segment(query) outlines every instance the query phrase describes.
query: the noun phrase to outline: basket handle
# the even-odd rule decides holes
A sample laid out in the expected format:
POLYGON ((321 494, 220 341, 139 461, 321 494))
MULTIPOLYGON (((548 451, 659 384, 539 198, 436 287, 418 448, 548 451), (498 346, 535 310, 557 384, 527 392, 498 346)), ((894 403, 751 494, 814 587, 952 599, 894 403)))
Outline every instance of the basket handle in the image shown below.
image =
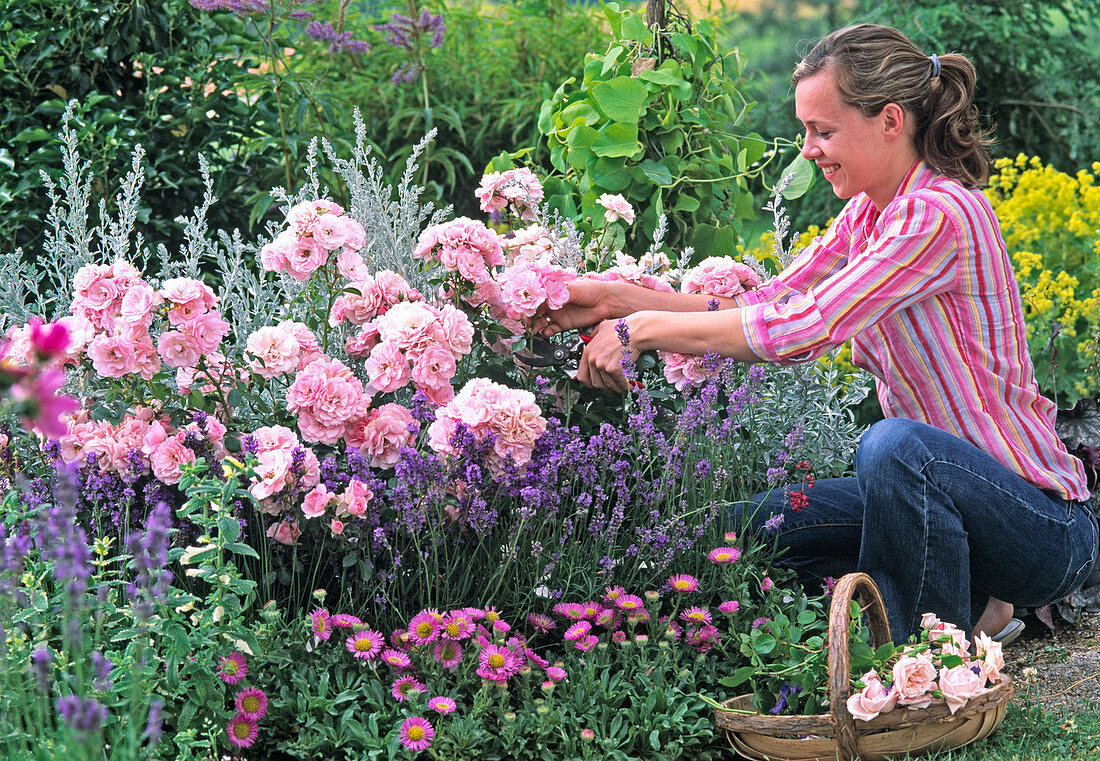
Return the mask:
POLYGON ((871 577, 863 573, 851 573, 842 577, 834 587, 829 616, 829 636, 828 657, 830 714, 839 751, 840 761, 850 761, 859 757, 858 736, 853 718, 847 708, 847 700, 850 695, 850 662, 849 647, 850 603, 857 592, 867 612, 873 646, 877 647, 892 641, 884 602, 880 592, 871 577))

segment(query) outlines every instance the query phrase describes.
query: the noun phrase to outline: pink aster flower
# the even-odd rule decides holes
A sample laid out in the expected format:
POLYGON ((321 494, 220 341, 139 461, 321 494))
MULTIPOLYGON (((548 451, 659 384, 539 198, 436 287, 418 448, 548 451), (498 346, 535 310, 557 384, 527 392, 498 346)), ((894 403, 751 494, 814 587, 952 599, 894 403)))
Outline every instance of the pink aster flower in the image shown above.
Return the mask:
POLYGON ((392 683, 391 690, 391 694, 397 702, 403 702, 408 699, 410 692, 414 691, 425 691, 425 685, 412 676, 400 677, 392 683))
POLYGON ((411 660, 407 653, 399 650, 391 649, 384 649, 381 654, 381 660, 393 668, 399 670, 408 670, 411 666, 411 660))
POLYGON ((345 644, 347 649, 357 658, 371 660, 377 657, 381 651, 384 644, 384 637, 381 633, 368 629, 364 629, 354 633, 346 639, 345 644))
POLYGON ((433 649, 433 654, 436 660, 445 668, 454 668, 461 662, 463 655, 463 650, 456 640, 443 640, 436 643, 433 649))
POLYGON ((417 752, 428 749, 436 733, 430 722, 421 717, 414 716, 407 719, 402 723, 399 734, 401 744, 409 750, 417 752))
POLYGON ((599 616, 603 609, 603 607, 600 603, 593 601, 588 601, 581 604, 584 611, 584 618, 592 620, 599 616))
POLYGON ((680 619, 686 623, 693 624, 710 624, 712 620, 711 613, 704 608, 697 606, 692 606, 680 613, 680 619))
POLYGON ((574 641, 574 647, 578 650, 585 652, 589 651, 598 644, 599 638, 595 635, 587 634, 580 637, 574 641))
POLYGON ((587 621, 579 621, 568 628, 564 635, 564 639, 568 641, 576 641, 589 634, 592 625, 587 621))
POLYGON ((441 623, 439 633, 442 638, 458 641, 468 639, 473 633, 475 629, 472 619, 460 609, 459 611, 452 611, 445 614, 441 623))
POLYGON ((224 682, 231 685, 235 685, 247 675, 248 671, 247 664, 244 655, 239 652, 234 652, 221 658, 219 662, 217 676, 224 682))
POLYGON ((250 748, 258 737, 258 728, 257 721, 242 714, 237 714, 231 719, 226 728, 227 733, 230 743, 239 748, 250 748))
POLYGON ((348 614, 341 614, 332 615, 330 623, 337 628, 353 628, 358 625, 362 624, 362 622, 358 617, 348 614))
POLYGON ((708 553, 708 558, 712 563, 719 564, 724 564, 736 562, 740 558, 741 550, 736 547, 719 547, 712 550, 708 553))
POLYGON ((700 582, 694 577, 687 574, 678 574, 670 577, 667 582, 670 588, 676 592, 687 593, 697 591, 700 582))
POLYGON ((773 583, 770 577, 765 576, 760 584, 760 588, 762 592, 767 592, 773 587, 773 583))
POLYGON ((412 618, 408 626, 408 632, 411 639, 417 644, 424 644, 434 641, 439 638, 440 628, 440 618, 438 612, 433 610, 424 610, 412 618))
POLYGON ((518 671, 512 651, 507 647, 493 644, 489 644, 483 648, 479 655, 480 666, 477 670, 478 676, 495 681, 505 681, 518 671))
POLYGON ((614 603, 622 596, 626 593, 625 589, 621 586, 616 585, 605 589, 605 593, 603 598, 604 602, 610 603, 614 603))
POLYGON ((551 666, 545 670, 548 678, 555 682, 561 681, 565 679, 567 675, 565 669, 559 666, 551 666))
POLYGON ((737 533, 734 531, 729 531, 724 534, 724 540, 729 543, 735 542, 737 538, 737 533))
POLYGON ((718 608, 721 613, 728 614, 735 613, 739 608, 739 601, 735 600, 728 600, 719 604, 718 608))
POLYGON ((625 611, 633 611, 643 608, 644 604, 641 598, 635 595, 629 594, 624 594, 617 598, 614 602, 619 609, 625 611))
POLYGON ((310 614, 311 621, 310 625, 314 635, 315 644, 327 640, 331 637, 332 629, 330 622, 331 617, 327 610, 321 609, 317 609, 310 614))
POLYGON ((433 710, 442 715, 446 715, 456 710, 456 704, 454 700, 449 697, 443 696, 436 696, 428 700, 428 707, 433 710))
POLYGON ((266 694, 259 688, 252 687, 240 691, 235 696, 235 706, 238 713, 247 719, 258 721, 266 714, 268 702, 266 694))
POLYGON ((543 632, 547 632, 556 627, 555 622, 549 617, 543 614, 531 613, 526 617, 529 624, 538 631, 543 632))
POLYGON ((579 603, 561 603, 554 606, 554 612, 566 618, 573 620, 579 620, 585 618, 585 607, 579 603))

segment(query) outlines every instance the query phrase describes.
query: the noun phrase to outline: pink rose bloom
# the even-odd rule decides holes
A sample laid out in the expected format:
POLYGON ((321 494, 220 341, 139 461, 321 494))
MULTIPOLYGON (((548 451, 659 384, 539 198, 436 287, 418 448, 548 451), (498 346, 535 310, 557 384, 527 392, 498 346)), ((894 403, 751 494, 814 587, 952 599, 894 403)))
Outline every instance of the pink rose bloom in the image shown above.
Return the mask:
POLYGON ((296 371, 300 347, 297 337, 284 325, 266 326, 250 334, 246 342, 246 350, 253 356, 248 365, 254 372, 267 380, 282 374, 296 371))
POLYGON ((264 245, 260 251, 260 261, 263 271, 277 272, 285 270, 287 266, 288 255, 298 237, 292 231, 286 230, 281 233, 272 241, 264 245))
POLYGON ((364 280, 370 277, 370 272, 362 256, 356 251, 363 246, 361 244, 353 249, 346 245, 337 255, 336 260, 337 271, 345 278, 350 281, 364 280))
POLYGON ((981 634, 975 639, 976 652, 981 660, 980 667, 980 674, 984 685, 1001 681, 1001 670, 1005 664, 1002 651, 1002 644, 993 640, 989 635, 981 634))
POLYGON ((732 297, 760 285, 761 279, 758 273, 750 267, 729 257, 709 257, 683 274, 681 281, 681 291, 685 293, 701 293, 721 297, 732 297))
POLYGON ((57 320, 56 324, 63 326, 68 330, 70 341, 64 358, 63 363, 68 364, 77 360, 80 354, 95 335, 95 327, 86 318, 76 315, 65 315, 57 320))
POLYGON ((658 358, 663 362, 663 373, 667 381, 681 391, 690 386, 698 386, 703 384, 707 379, 717 377, 721 368, 721 363, 715 363, 714 370, 707 371, 703 357, 672 352, 658 351, 658 358))
POLYGON ((301 281, 308 280, 311 274, 325 264, 328 257, 328 251, 313 238, 305 238, 299 237, 286 249, 285 256, 286 261, 285 270, 291 277, 301 281))
POLYGON ((506 270, 501 286, 501 296, 507 313, 510 318, 516 320, 533 317, 541 305, 545 302, 547 295, 538 272, 532 265, 520 265, 506 270))
POLYGON ((952 715, 971 698, 987 691, 983 686, 983 678, 964 664, 953 668, 941 669, 939 673, 939 687, 952 715))
POLYGON ((419 389, 431 403, 436 406, 442 406, 452 401, 455 395, 453 386, 447 384, 439 387, 423 387, 419 389))
POLYGON ((317 223, 324 215, 331 215, 338 216, 344 213, 343 208, 331 201, 320 199, 311 201, 305 201, 295 205, 288 210, 286 221, 291 230, 302 236, 312 234, 317 223))
POLYGON ((405 386, 411 378, 411 368, 409 362, 401 350, 395 344, 384 342, 374 346, 365 362, 364 368, 368 375, 370 385, 379 392, 389 393, 405 386))
POLYGON ((133 344, 119 336, 99 335, 89 344, 87 352, 88 356, 92 361, 93 367, 98 374, 104 377, 121 377, 136 370, 137 362, 133 344))
POLYGON ((78 291, 81 305, 86 309, 97 312, 103 312, 112 308, 116 299, 122 295, 118 285, 112 277, 100 277, 92 278, 86 286, 78 291))
POLYGON ((148 326, 151 322, 153 310, 163 301, 163 297, 146 282, 141 281, 132 284, 122 299, 120 313, 120 318, 129 323, 148 326))
POLYGON ((897 704, 899 695, 897 691, 884 686, 875 671, 870 671, 861 678, 865 686, 859 693, 852 694, 847 701, 848 710, 854 718, 865 721, 869 721, 878 715, 893 710, 897 704))
POLYGON ((330 523, 330 530, 333 535, 342 535, 344 528, 344 523, 340 520, 333 518, 330 523))
POLYGON ((635 217, 635 213, 633 208, 627 200, 620 194, 610 194, 604 193, 597 199, 596 203, 605 208, 605 219, 609 225, 621 218, 629 225, 634 223, 635 217))
POLYGON ((549 264, 553 253, 553 243, 544 227, 534 224, 527 227, 514 231, 510 237, 506 237, 501 241, 506 252, 507 264, 512 265, 524 263, 540 263, 549 264))
POLYGON ((416 387, 439 387, 449 384, 457 369, 455 358, 451 351, 442 344, 434 344, 429 346, 416 356, 412 363, 411 377, 416 387))
POLYGON ((504 264, 503 250, 499 236, 481 222, 463 217, 459 217, 449 222, 428 228, 422 233, 414 250, 414 257, 427 260, 435 259, 441 262, 448 271, 459 271, 459 258, 463 256, 468 272, 474 267, 473 261, 479 260, 478 273, 484 267, 492 267, 504 264))
POLYGON ((439 317, 440 324, 442 328, 443 340, 449 347, 457 360, 471 351, 474 333, 473 326, 466 314, 452 305, 448 304, 442 308, 439 317))
POLYGON ((313 362, 297 374, 286 395, 288 410, 298 414, 300 430, 306 440, 329 444, 334 444, 342 437, 347 423, 365 415, 370 402, 362 384, 347 367, 337 360, 322 360, 313 362))
POLYGON ((278 449, 290 451, 300 444, 298 437, 290 428, 279 425, 258 428, 251 435, 256 439, 259 452, 278 449))
POLYGON ((952 624, 944 622, 939 622, 929 630, 928 639, 939 647, 944 654, 951 655, 956 655, 965 659, 969 658, 969 643, 965 636, 965 633, 952 624))
POLYGON ((256 499, 262 501, 283 491, 286 486, 292 462, 292 456, 290 450, 280 449, 267 450, 257 453, 257 464, 255 468, 255 479, 248 489, 256 499))
POLYGON ((317 486, 304 497, 302 505, 302 511, 307 518, 314 518, 324 515, 327 505, 336 500, 336 495, 328 491, 326 487, 322 484, 317 486))
POLYGON ((923 708, 931 704, 933 697, 930 693, 937 688, 935 680, 937 675, 935 666, 926 652, 915 655, 903 655, 892 668, 894 690, 899 693, 898 704, 910 708, 923 708))
POLYGON ((150 457, 150 462, 153 472, 157 479, 167 484, 177 484, 182 476, 181 467, 184 463, 194 462, 196 458, 194 453, 190 448, 183 446, 176 438, 169 438, 164 441, 153 450, 150 457))
POLYGON ((188 334, 177 330, 170 330, 162 333, 158 340, 157 350, 165 365, 172 367, 194 367, 202 356, 202 352, 195 338, 188 334))
POLYGON ((193 337, 202 353, 209 354, 216 350, 224 337, 228 334, 230 327, 217 310, 211 310, 196 315, 180 324, 180 329, 193 337))
POLYGON ((378 345, 378 335, 377 328, 373 325, 369 325, 361 330, 356 334, 347 338, 344 347, 346 352, 351 356, 360 358, 364 358, 369 356, 374 347, 378 345))
POLYGON ((344 513, 359 517, 363 516, 366 512, 369 501, 374 497, 373 493, 365 483, 353 478, 349 483, 343 494, 339 498, 340 506, 337 511, 338 516, 344 513))
POLYGON ((296 544, 302 532, 295 522, 284 520, 269 527, 266 532, 267 536, 284 545, 292 545, 296 544))
POLYGON ((329 252, 343 248, 347 237, 347 228, 344 223, 345 217, 328 214, 324 214, 319 217, 312 227, 312 236, 315 242, 329 252))
POLYGON ((406 279, 399 274, 391 270, 382 270, 376 274, 369 294, 364 294, 376 303, 379 313, 383 313, 391 306, 402 300, 408 300, 415 301, 421 299, 418 291, 410 286, 406 279))
POLYGON ((410 444, 414 438, 414 429, 419 425, 406 408, 398 404, 386 404, 372 411, 364 428, 362 442, 358 446, 363 455, 370 458, 371 467, 383 469, 392 468, 397 462, 401 448, 410 444))
POLYGON ((933 613, 929 612, 922 615, 920 626, 923 630, 928 631, 934 628, 936 625, 941 623, 939 618, 933 613))
POLYGON ((487 213, 499 212, 510 206, 516 215, 525 221, 533 221, 536 216, 534 209, 544 197, 544 192, 540 182, 530 169, 522 167, 499 173, 494 172, 483 176, 480 184, 475 194, 479 200, 481 209, 487 213))
POLYGON ((405 301, 395 305, 375 321, 380 337, 384 342, 391 343, 407 353, 419 353, 432 344, 438 344, 446 338, 436 310, 424 302, 409 302, 405 301))
POLYGON ((364 228, 359 222, 347 215, 340 216, 344 228, 343 232, 344 238, 344 252, 356 252, 363 248, 366 242, 366 233, 364 228))
POLYGON ((169 320, 173 325, 177 325, 198 315, 215 306, 217 300, 213 291, 202 282, 192 278, 183 277, 169 279, 162 284, 159 294, 172 305, 168 313, 169 320))
POLYGON ((295 321, 284 321, 279 323, 278 327, 288 331, 297 339, 300 349, 298 364, 298 370, 303 369, 317 359, 324 359, 325 357, 313 332, 303 323, 295 321))

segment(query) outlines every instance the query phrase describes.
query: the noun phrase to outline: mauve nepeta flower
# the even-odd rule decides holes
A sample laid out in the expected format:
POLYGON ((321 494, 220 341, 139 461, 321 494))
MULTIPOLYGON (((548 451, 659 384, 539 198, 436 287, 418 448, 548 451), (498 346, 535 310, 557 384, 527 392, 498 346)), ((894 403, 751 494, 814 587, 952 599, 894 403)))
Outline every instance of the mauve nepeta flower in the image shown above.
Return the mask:
POLYGON ((55 707, 65 724, 79 737, 99 730, 108 717, 108 712, 106 708, 93 698, 83 698, 79 696, 70 694, 59 697, 55 702, 55 707))
POLYGON ((157 503, 146 519, 145 532, 132 532, 127 539, 127 547, 131 557, 130 566, 135 574, 134 580, 127 589, 135 615, 142 622, 152 617, 154 604, 164 602, 173 577, 171 571, 167 570, 169 535, 171 520, 171 510, 165 501, 157 503))
POLYGON ((342 52, 364 53, 369 51, 370 47, 368 42, 354 38, 353 34, 348 31, 338 31, 329 21, 310 21, 307 25, 305 31, 308 37, 329 44, 329 53, 334 54, 342 52))
POLYGON ((207 12, 228 11, 240 16, 245 16, 268 12, 269 7, 268 0, 189 0, 192 7, 207 12))
POLYGON ((765 521, 765 529, 770 532, 776 531, 785 521, 785 517, 783 513, 777 513, 765 521))

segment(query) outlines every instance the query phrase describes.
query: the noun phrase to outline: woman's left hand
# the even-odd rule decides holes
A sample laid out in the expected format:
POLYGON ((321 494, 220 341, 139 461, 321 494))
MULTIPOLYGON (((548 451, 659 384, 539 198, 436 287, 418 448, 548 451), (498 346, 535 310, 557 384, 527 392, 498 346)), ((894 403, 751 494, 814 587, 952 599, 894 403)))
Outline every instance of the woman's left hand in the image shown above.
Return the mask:
MULTIPOLYGON (((590 387, 625 393, 629 390, 629 385, 622 371, 622 361, 624 357, 624 348, 618 334, 616 327, 620 320, 607 320, 602 322, 593 330, 591 339, 584 348, 577 373, 577 380, 590 387)), ((640 352, 632 347, 628 349, 632 361, 637 362, 640 352)), ((628 335, 630 328, 630 318, 621 318, 627 325, 628 335)))

